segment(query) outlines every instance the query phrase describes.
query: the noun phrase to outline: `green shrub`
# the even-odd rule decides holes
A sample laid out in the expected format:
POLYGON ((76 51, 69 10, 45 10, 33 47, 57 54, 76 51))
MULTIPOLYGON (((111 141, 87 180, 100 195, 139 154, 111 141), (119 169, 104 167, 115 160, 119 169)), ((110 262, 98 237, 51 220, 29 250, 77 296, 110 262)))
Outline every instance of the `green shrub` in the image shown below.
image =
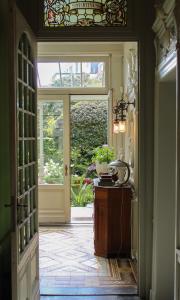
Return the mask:
POLYGON ((93 152, 94 148, 107 143, 107 103, 102 101, 79 101, 72 105, 71 112, 71 158, 72 174, 84 175, 87 174, 87 168, 91 165, 92 161, 93 152))
POLYGON ((115 155, 113 148, 112 148, 107 145, 102 145, 104 146, 97 147, 93 152, 94 154, 92 158, 92 161, 95 162, 103 163, 104 162, 109 163, 114 159, 115 155))

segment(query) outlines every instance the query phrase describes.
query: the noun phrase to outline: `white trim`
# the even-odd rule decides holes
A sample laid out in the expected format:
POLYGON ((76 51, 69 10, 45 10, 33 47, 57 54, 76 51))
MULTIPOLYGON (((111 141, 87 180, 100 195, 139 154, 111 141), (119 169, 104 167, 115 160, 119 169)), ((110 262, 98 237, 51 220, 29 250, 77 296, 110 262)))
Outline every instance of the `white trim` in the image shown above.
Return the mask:
POLYGON ((63 139, 64 147, 63 146, 64 152, 64 169, 66 165, 67 167, 67 174, 66 176, 64 171, 64 195, 65 201, 64 205, 65 209, 65 222, 70 222, 71 216, 71 195, 70 188, 71 190, 70 175, 71 177, 70 170, 71 172, 70 163, 70 118, 70 97, 68 96, 66 100, 65 98, 66 103, 63 108, 64 108, 64 112, 63 110, 64 116, 64 135, 63 139))
POLYGON ((108 64, 109 56, 109 54, 97 55, 98 54, 94 55, 81 54, 77 55, 78 54, 72 55, 61 55, 58 53, 59 54, 47 55, 42 55, 38 56, 38 58, 37 62, 43 62, 41 63, 52 62, 62 63, 65 62, 72 62, 70 63, 77 62, 103 62, 106 64, 108 64))
POLYGON ((70 88, 66 89, 62 88, 63 89, 55 88, 38 88, 38 97, 41 95, 80 95, 78 94, 85 95, 91 95, 89 94, 98 95, 106 95, 108 92, 108 88, 70 88))
POLYGON ((162 63, 159 66, 158 71, 159 79, 163 79, 165 77, 176 67, 177 63, 177 55, 176 51, 174 51, 168 55, 166 59, 164 59, 162 63))
POLYGON ((52 184, 41 184, 39 185, 38 186, 38 190, 39 192, 42 191, 46 190, 50 191, 51 190, 59 192, 57 191, 62 190, 64 190, 64 185, 52 184))
POLYGON ((93 94, 84 95, 80 94, 81 95, 71 95, 71 100, 74 101, 86 101, 93 100, 98 101, 96 100, 103 101, 101 100, 105 101, 108 101, 109 96, 107 94, 93 95, 95 94, 91 95, 93 94))
POLYGON ((39 212, 39 223, 40 225, 45 224, 62 223, 63 223, 67 222, 65 214, 65 211, 63 210, 48 210, 50 209, 46 210, 45 209, 40 211, 39 212))

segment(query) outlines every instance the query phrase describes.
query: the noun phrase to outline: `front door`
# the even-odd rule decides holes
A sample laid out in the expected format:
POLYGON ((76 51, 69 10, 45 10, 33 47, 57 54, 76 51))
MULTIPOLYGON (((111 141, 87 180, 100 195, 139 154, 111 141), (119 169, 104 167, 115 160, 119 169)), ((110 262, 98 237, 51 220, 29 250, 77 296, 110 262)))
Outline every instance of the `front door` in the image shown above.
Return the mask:
POLYGON ((39 258, 38 243, 38 215, 37 192, 37 139, 36 135, 37 119, 36 80, 36 42, 31 30, 16 7, 13 11, 14 23, 14 38, 12 48, 13 53, 12 58, 12 62, 14 66, 14 71, 11 75, 13 84, 11 94, 11 109, 12 131, 11 142, 11 154, 12 176, 11 180, 12 210, 12 218, 13 222, 12 235, 12 300, 34 300, 39 299, 39 286, 38 263, 39 258))
POLYGON ((69 95, 44 95, 40 94, 38 98, 38 136, 39 168, 39 220, 40 224, 45 223, 53 224, 58 223, 66 223, 70 222, 70 189, 69 156, 70 152, 69 147, 69 95))

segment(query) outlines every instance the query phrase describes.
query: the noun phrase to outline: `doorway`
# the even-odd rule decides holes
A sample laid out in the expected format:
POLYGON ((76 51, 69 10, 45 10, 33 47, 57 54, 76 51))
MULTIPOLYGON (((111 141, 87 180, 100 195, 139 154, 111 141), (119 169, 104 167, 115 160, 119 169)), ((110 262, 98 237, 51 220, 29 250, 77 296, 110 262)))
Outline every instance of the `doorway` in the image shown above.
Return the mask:
POLYGON ((84 55, 84 57, 69 55, 58 58, 55 56, 49 57, 40 57, 38 65, 39 105, 39 122, 38 120, 39 132, 38 136, 39 142, 39 217, 40 223, 69 223, 71 219, 71 213, 70 209, 71 205, 81 207, 93 201, 92 184, 87 184, 88 167, 92 164, 93 148, 107 141, 107 131, 110 130, 107 123, 108 107, 102 109, 98 103, 105 101, 109 103, 107 94, 109 85, 109 61, 110 57, 107 55, 96 56, 84 55), (95 130, 100 123, 96 115, 97 106, 99 109, 99 114, 105 114, 106 120, 102 122, 103 128, 100 130, 95 130), (82 115, 86 114, 80 129, 78 117, 82 112, 84 110, 82 115), (84 148, 85 142, 91 136, 93 143, 89 141, 89 145, 84 148), (88 115, 92 110, 91 119, 91 124, 84 125, 90 119, 88 115), (89 132, 87 139, 83 137, 84 132, 89 132), (75 134, 79 127, 79 136, 75 134), (94 137, 99 135, 101 140, 94 137), (90 132, 94 127, 94 133, 90 132), (106 131, 106 137, 104 137, 104 131, 106 131), (61 112, 59 106, 62 106, 61 112), (52 200, 50 203, 49 196, 52 200), (89 112, 85 112, 89 108, 89 112), (101 138, 101 130, 103 136, 101 138), (76 146, 79 142, 79 147, 76 146), (96 118, 96 125, 94 121, 96 118))
MULTIPOLYGON (((63 53, 63 59, 67 64, 66 72, 62 72, 65 65, 61 65, 59 57, 53 55, 53 50, 50 42, 46 47, 43 43, 39 46, 40 64, 44 63, 48 64, 48 72, 53 78, 53 82, 47 83, 39 89, 39 101, 44 107, 44 126, 48 123, 52 125, 51 130, 44 128, 48 136, 43 135, 47 144, 53 141, 53 146, 59 152, 65 150, 60 143, 65 142, 67 146, 62 161, 56 161, 57 157, 52 152, 54 163, 47 163, 47 153, 43 158, 38 160, 46 167, 39 186, 39 217, 40 223, 47 226, 54 225, 54 227, 44 227, 40 228, 40 250, 44 247, 50 250, 49 254, 45 253, 40 258, 47 266, 47 275, 54 274, 56 265, 55 257, 58 258, 60 264, 65 261, 64 254, 67 250, 68 255, 72 257, 71 266, 68 260, 69 266, 64 266, 64 272, 68 272, 68 276, 72 275, 74 264, 78 264, 74 256, 83 249, 83 245, 79 241, 78 245, 81 249, 74 251, 74 246, 71 240, 77 240, 78 235, 83 242, 85 235, 91 256, 84 261, 86 266, 82 271, 88 274, 88 270, 94 270, 94 276, 99 276, 96 268, 100 270, 95 257, 93 255, 93 234, 92 225, 83 225, 76 224, 76 226, 69 225, 70 219, 70 184, 79 184, 79 182, 74 182, 74 178, 84 175, 90 164, 93 153, 90 155, 88 150, 87 153, 90 157, 88 161, 84 164, 80 164, 77 169, 77 162, 84 157, 78 148, 74 149, 76 145, 71 139, 77 131, 78 124, 73 121, 74 129, 71 123, 72 110, 82 105, 83 109, 87 103, 90 112, 89 102, 100 106, 106 102, 106 124, 99 126, 104 128, 103 139, 99 144, 93 145, 96 147, 105 143, 114 146, 116 157, 125 160, 129 163, 131 170, 131 178, 138 186, 137 169, 138 164, 137 137, 137 116, 135 111, 131 107, 127 113, 128 120, 126 132, 118 135, 113 134, 112 129, 112 106, 121 98, 122 86, 126 86, 123 96, 126 94, 127 99, 133 102, 135 96, 137 102, 137 96, 135 87, 129 79, 133 76, 133 84, 137 84, 136 80, 137 72, 137 47, 136 43, 119 43, 112 45, 107 43, 98 45, 99 50, 93 48, 94 44, 83 48, 83 56, 80 50, 80 45, 74 45, 76 49, 75 54, 72 59, 72 52, 69 52, 67 56, 64 55, 65 45, 58 43, 56 50, 57 54, 58 50, 63 53), (88 81, 86 87, 83 80, 87 80, 88 76, 83 76, 83 63, 88 58, 88 64, 93 62, 92 75, 96 70, 94 62, 104 63, 105 77, 101 76, 99 86, 92 86, 95 81, 88 81), (52 168, 53 164, 63 171, 61 175, 52 168), (68 157, 70 153, 70 144, 74 152, 71 156, 71 162, 68 157), (60 206, 60 189, 64 198, 60 206), (52 73, 49 67, 51 63, 56 70, 52 73), (73 58, 77 63, 69 68, 73 58), (48 177, 50 168, 55 173, 48 177), (69 253, 66 247, 65 240, 69 243, 69 253), (66 181, 69 185, 69 191, 67 192, 68 186, 63 185, 66 181), (61 142, 59 132, 64 131, 61 137, 61 142), (62 237, 63 241, 58 241, 58 237, 62 237), (89 259, 91 260, 91 265, 87 265, 89 259), (53 201, 58 205, 53 207, 53 201), (57 253, 51 253, 54 248, 57 253), (49 236, 49 243, 45 238, 49 236), (62 244, 66 249, 62 251, 62 244), (74 175, 73 168, 75 169, 74 175), (50 255, 50 261, 48 255, 50 255)), ((137 197, 132 203, 133 228, 132 229, 132 251, 131 255, 135 262, 138 255, 137 244, 138 246, 138 206, 137 197)), ((132 270, 132 265, 128 265, 127 259, 122 262, 116 261, 116 265, 120 265, 121 270, 132 270)), ((131 293, 137 293, 135 280, 132 285, 132 281, 128 281, 132 288, 131 293)), ((111 265, 109 260, 107 268, 107 261, 100 260, 102 265, 106 265, 105 269, 110 270, 111 265)), ((88 278, 86 282, 86 287, 92 288, 93 284, 88 278)), ((39 140, 39 152, 44 147, 39 140)), ((135 272, 133 271, 129 278, 135 277, 135 272)), ((39 119, 39 129, 43 121, 39 119)), ((84 130, 88 126, 83 121, 84 130)), ((46 279, 53 284, 53 275, 50 280, 46 279)), ((82 278, 80 278, 81 289, 83 285, 82 278)), ((82 264, 81 255, 78 258, 80 259, 79 263, 82 264)), ((91 178, 89 176, 85 176, 83 179, 91 178)), ((58 280, 62 283, 62 277, 58 280)), ((70 284, 66 282, 66 288, 70 284)), ((99 281, 94 279, 95 284, 99 281)), ((89 112, 85 117, 89 117, 89 112)), ((50 161, 52 162, 52 158, 50 155, 50 161)), ((44 289, 46 284, 44 280, 44 289)), ((103 276, 102 272, 99 277, 103 276)), ((97 127, 97 120, 95 124, 97 127)))
POLYGON ((108 95, 41 95, 38 99, 38 142, 39 164, 39 174, 40 202, 43 197, 43 211, 40 211, 40 223, 51 223, 88 222, 92 223, 93 207, 93 178, 97 177, 95 166, 93 160, 94 150, 98 147, 108 143, 109 130, 108 121, 108 110, 109 104, 108 95), (48 217, 49 198, 51 198, 50 208, 54 213, 53 218, 50 213, 48 217), (42 215, 46 209, 46 216, 42 215), (63 217, 63 207, 65 212, 63 217))
POLYGON ((93 186, 93 180, 98 177, 96 169, 95 161, 93 160, 95 149, 103 145, 108 144, 109 136, 109 130, 108 113, 110 102, 108 95, 72 95, 70 98, 70 143, 71 179, 71 223, 85 222, 86 223, 93 222, 93 203, 94 199, 93 186))

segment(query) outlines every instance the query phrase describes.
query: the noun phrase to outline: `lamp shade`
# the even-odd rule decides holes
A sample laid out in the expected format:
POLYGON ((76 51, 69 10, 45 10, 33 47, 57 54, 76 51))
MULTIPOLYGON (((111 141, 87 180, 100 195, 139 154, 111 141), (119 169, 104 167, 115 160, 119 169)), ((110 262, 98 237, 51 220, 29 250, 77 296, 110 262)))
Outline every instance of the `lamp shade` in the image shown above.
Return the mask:
POLYGON ((119 123, 119 132, 125 132, 126 130, 126 120, 120 120, 119 123))
POLYGON ((113 132, 114 134, 118 134, 119 132, 119 121, 114 120, 113 123, 113 132))

